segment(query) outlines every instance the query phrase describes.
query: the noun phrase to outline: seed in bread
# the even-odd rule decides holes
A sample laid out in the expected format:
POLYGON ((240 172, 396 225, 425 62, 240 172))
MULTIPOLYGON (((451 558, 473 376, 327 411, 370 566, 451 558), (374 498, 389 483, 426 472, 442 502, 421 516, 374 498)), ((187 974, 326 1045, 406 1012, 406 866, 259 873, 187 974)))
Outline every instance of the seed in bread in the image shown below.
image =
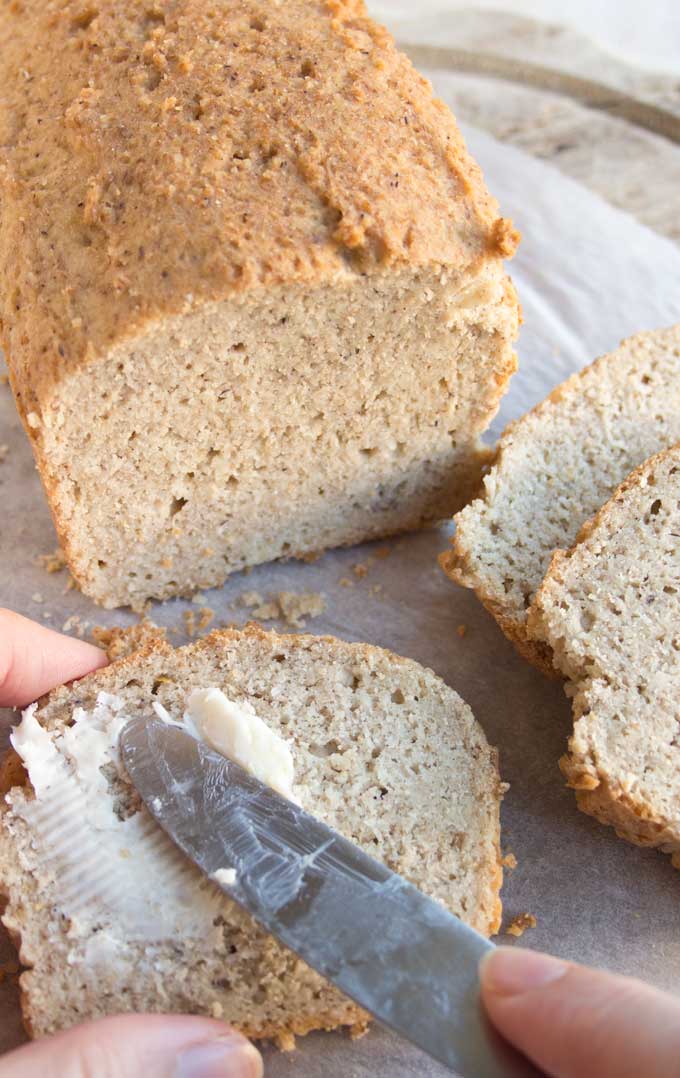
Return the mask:
POLYGON ((216 686, 237 705, 251 704, 260 718, 291 747, 295 772, 294 794, 304 806, 487 935, 498 929, 500 914, 499 781, 496 758, 467 705, 430 670, 377 648, 327 638, 269 634, 252 627, 244 631, 220 631, 176 651, 158 639, 76 684, 56 690, 36 710, 46 753, 62 752, 69 797, 52 788, 37 798, 29 785, 14 784, 0 813, 0 882, 9 899, 3 920, 19 943, 22 960, 29 970, 21 976, 26 1023, 36 1036, 88 1018, 126 1010, 217 1013, 250 1036, 285 1038, 314 1029, 364 1025, 367 1015, 253 923, 247 914, 210 886, 186 860, 181 867, 159 858, 161 835, 117 765, 104 768, 109 787, 100 794, 98 811, 83 814, 69 761, 77 751, 91 760, 89 737, 99 744, 121 704, 128 714, 147 713, 153 702, 180 716, 192 688, 216 686), (128 881, 130 860, 100 856, 120 824, 149 852, 148 876, 137 864, 132 888, 120 883, 119 863, 128 881), (100 843, 90 821, 102 810, 108 831, 100 843), (76 707, 94 719, 72 724, 76 707), (163 917, 145 916, 149 903, 156 903, 163 917), (111 819, 110 798, 115 797, 116 820, 111 819))
POLYGON ((501 262, 515 250, 516 232, 499 214, 449 112, 357 0, 242 0, 238 4, 191 0, 150 6, 130 0, 65 5, 59 0, 0 4, 0 144, 0 323, 16 401, 33 448, 70 570, 85 593, 109 608, 212 586, 243 567, 402 531, 445 517, 472 496, 488 455, 478 438, 491 420, 516 364, 512 346, 518 328, 518 301, 501 262))
POLYGON ((499 442, 494 463, 484 480, 482 495, 457 514, 453 549, 442 556, 441 565, 455 582, 473 589, 521 653, 547 673, 555 675, 549 646, 527 636, 527 613, 555 549, 570 547, 583 523, 596 512, 632 470, 650 456, 680 440, 680 324, 670 328, 635 336, 559 386, 545 401, 506 429, 499 442))
POLYGON ((673 855, 673 863, 680 868, 680 745, 678 707, 680 679, 680 445, 652 458, 635 471, 584 529, 570 553, 556 553, 529 615, 529 633, 551 646, 557 668, 568 680, 567 691, 573 699, 575 726, 562 767, 582 809, 615 829, 620 836, 640 845, 657 847, 673 855))

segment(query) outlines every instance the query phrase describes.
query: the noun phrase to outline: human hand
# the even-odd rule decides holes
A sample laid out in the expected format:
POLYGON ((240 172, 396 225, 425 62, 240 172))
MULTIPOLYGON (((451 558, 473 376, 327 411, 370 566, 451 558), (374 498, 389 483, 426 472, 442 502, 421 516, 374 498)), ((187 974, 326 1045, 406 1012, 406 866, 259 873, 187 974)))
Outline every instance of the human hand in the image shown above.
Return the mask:
MULTIPOLYGON (((74 1078, 79 1075, 95 1078, 128 1078, 139 1075, 149 1078, 261 1078, 262 1064, 259 1053, 245 1038, 220 1022, 207 1018, 172 1015, 122 1015, 88 1023, 26 1045, 0 1058, 0 1078, 74 1078)), ((23 707, 56 685, 80 677, 106 664, 106 654, 91 644, 62 635, 9 611, 0 609, 0 707, 23 707)))
POLYGON ((509 1041, 552 1078, 680 1078, 680 1000, 634 979, 615 976, 524 949, 501 947, 485 956, 480 969, 483 1004, 495 1028, 509 1041))

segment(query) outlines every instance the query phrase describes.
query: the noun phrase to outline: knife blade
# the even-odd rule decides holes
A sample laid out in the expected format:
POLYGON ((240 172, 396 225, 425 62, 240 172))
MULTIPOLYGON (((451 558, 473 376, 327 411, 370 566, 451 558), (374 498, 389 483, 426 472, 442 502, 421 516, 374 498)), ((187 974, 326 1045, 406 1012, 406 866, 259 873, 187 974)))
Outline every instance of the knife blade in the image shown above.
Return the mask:
POLYGON ((377 1019, 465 1078, 538 1078, 540 1072, 502 1040, 488 1024, 480 1006, 477 970, 480 957, 492 946, 489 941, 354 844, 180 728, 156 718, 134 717, 124 727, 119 741, 123 765, 150 813, 178 846, 210 878, 224 868, 236 871, 233 883, 217 882, 224 892, 248 911, 264 928, 377 1019))

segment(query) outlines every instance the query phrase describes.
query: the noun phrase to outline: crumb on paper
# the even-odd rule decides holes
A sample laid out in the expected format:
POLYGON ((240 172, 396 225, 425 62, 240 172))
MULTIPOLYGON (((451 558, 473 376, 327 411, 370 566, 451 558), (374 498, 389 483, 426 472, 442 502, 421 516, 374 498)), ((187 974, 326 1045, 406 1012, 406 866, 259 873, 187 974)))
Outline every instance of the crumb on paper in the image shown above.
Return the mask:
POLYGON ((66 593, 72 590, 77 589, 77 584, 73 576, 69 573, 67 577, 65 585, 63 589, 63 593, 66 593))
POLYGON ((36 591, 31 597, 32 602, 37 604, 41 604, 44 602, 44 598, 42 594, 36 591))
POLYGON ((277 1034, 274 1039, 276 1046, 283 1052, 291 1052, 295 1050, 296 1044, 296 1039, 294 1034, 288 1031, 284 1031, 277 1034))
POLYGON ((503 867, 511 871, 512 871, 516 868, 518 863, 516 857, 512 851, 507 851, 501 859, 501 863, 503 867))
POLYGON ((52 618, 52 613, 49 611, 42 611, 42 616, 44 620, 48 620, 52 618))
POLYGON ((362 579, 368 574, 370 566, 370 559, 365 562, 361 563, 357 563, 352 566, 352 572, 360 579, 362 579))
POLYGON ((532 913, 524 912, 518 915, 513 919, 505 930, 506 934, 518 938, 522 936, 527 929, 531 929, 537 927, 537 919, 532 913))
POLYGON ((59 546, 55 550, 47 554, 39 555, 37 559, 37 564, 41 566, 49 574, 55 573, 61 571, 66 566, 66 559, 64 554, 59 546))
POLYGON ((354 581, 346 577, 342 577, 339 581, 340 586, 347 588, 351 588, 354 587, 354 581))
POLYGON ((375 552, 375 556, 380 559, 384 559, 390 556, 392 552, 391 548, 387 546, 380 546, 375 552))
POLYGON ((62 627, 62 632, 70 634, 74 632, 81 640, 90 625, 90 621, 83 621, 79 615, 75 614, 66 619, 62 627))
POLYGON ((306 617, 313 618, 322 614, 325 608, 325 601, 322 594, 313 592, 304 593, 280 592, 277 597, 283 619, 293 627, 304 627, 306 617))
POLYGON ((384 591, 383 585, 379 584, 371 585, 369 592, 372 596, 379 596, 384 591))
POLYGON ((256 591, 246 591, 238 598, 239 605, 249 608, 262 604, 264 600, 261 594, 256 591))
POLYGON ((369 1022, 365 1020, 354 1023, 349 1030, 350 1039, 353 1041, 360 1039, 369 1031, 369 1022))
POLYGON ((9 383, 9 377, 8 373, 0 373, 0 385, 8 385, 9 383))
POLYGON ((183 613, 183 618, 186 634, 191 638, 207 629, 215 616, 215 612, 210 607, 202 606, 199 613, 193 610, 188 610, 183 613))
POLYGON ((311 551, 301 555, 303 556, 299 559, 305 563, 313 563, 317 561, 322 557, 323 551, 311 551))
POLYGON ((5 444, 0 444, 0 464, 4 461, 7 456, 9 452, 9 445, 5 444))
POLYGON ((320 615, 325 610, 325 601, 322 594, 313 592, 304 593, 282 592, 265 600, 259 592, 253 591, 243 592, 238 601, 239 605, 248 608, 253 617, 260 621, 283 620, 293 628, 303 628, 305 624, 304 618, 312 618, 320 615))
POLYGON ((464 623, 457 626, 457 632, 458 636, 462 638, 466 635, 467 631, 467 627, 464 623))

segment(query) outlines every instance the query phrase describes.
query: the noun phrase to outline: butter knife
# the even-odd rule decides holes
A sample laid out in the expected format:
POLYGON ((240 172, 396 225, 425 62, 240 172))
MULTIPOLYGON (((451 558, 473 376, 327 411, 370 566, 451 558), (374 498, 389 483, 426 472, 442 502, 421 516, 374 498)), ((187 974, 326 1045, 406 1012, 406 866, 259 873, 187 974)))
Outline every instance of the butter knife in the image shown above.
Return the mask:
POLYGON ((538 1078, 539 1072, 495 1033, 486 1020, 479 1002, 478 962, 492 944, 394 872, 328 827, 177 726, 142 716, 131 719, 122 730, 120 748, 124 767, 152 816, 189 858, 210 878, 218 874, 218 886, 252 915, 259 924, 382 1023, 396 1031, 463 1078, 538 1078))

